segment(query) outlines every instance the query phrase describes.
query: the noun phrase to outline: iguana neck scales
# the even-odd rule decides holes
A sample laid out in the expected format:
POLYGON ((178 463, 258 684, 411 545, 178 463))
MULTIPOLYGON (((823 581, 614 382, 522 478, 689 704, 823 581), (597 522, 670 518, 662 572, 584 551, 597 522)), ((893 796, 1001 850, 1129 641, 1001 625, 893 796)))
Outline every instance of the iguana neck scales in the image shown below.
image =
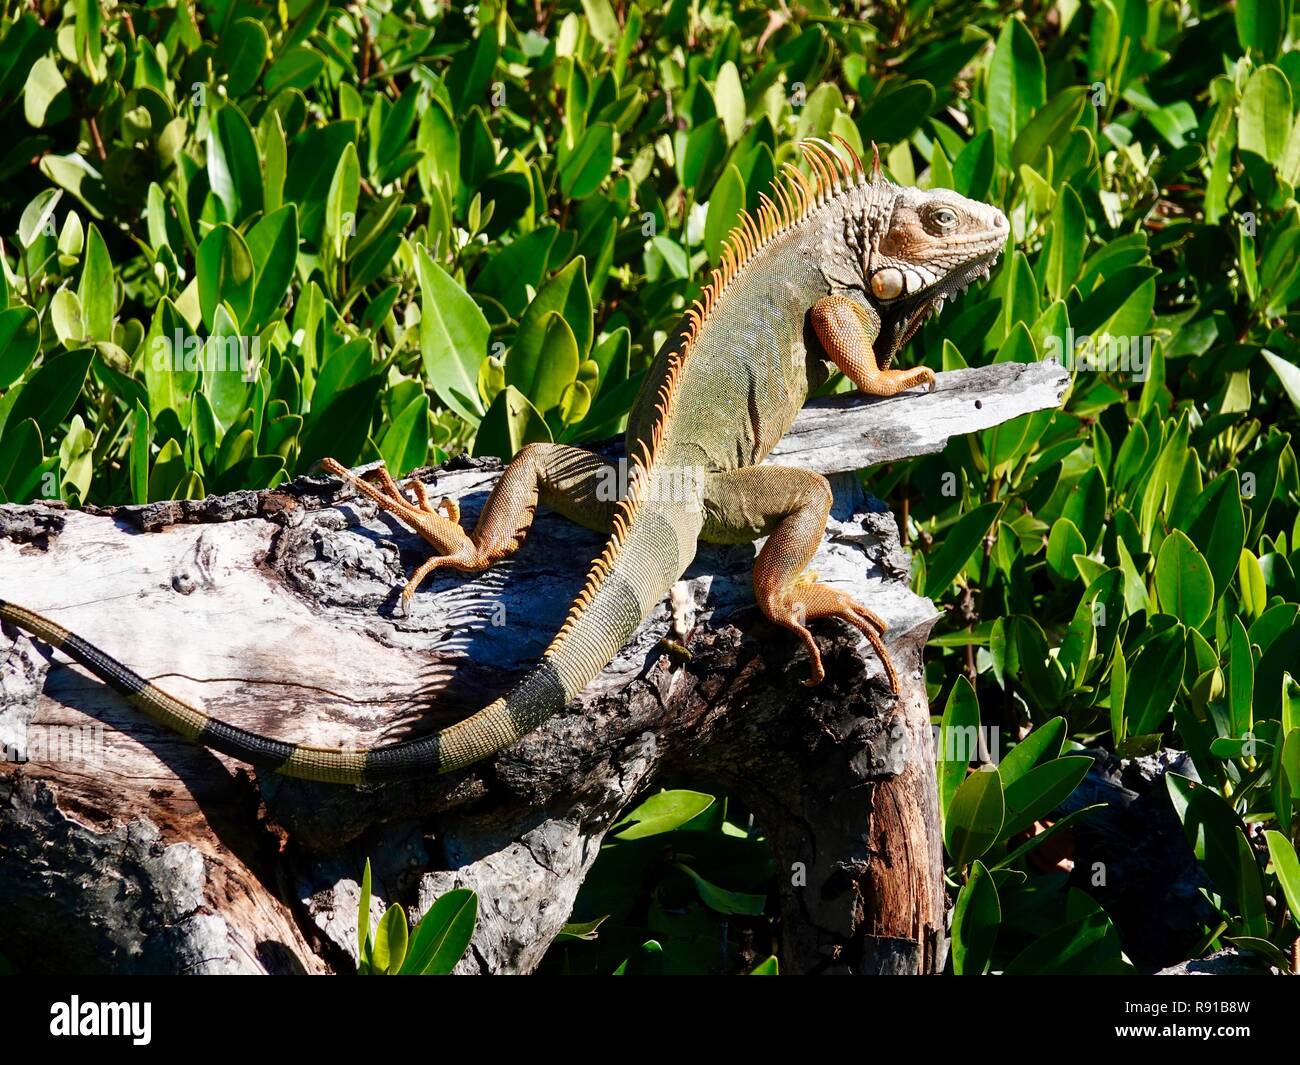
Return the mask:
POLYGON ((603 499, 606 465, 594 455, 562 445, 532 444, 516 456, 497 483, 472 534, 463 531, 454 502, 431 504, 423 483, 413 480, 414 504, 381 467, 377 487, 327 459, 324 466, 418 531, 435 549, 402 591, 406 605, 427 574, 441 567, 476 573, 511 553, 523 539, 538 501, 610 536, 562 628, 536 665, 504 697, 440 733, 376 748, 345 750, 291 744, 246 732, 178 701, 85 641, 31 610, 0 600, 0 616, 69 654, 157 721, 220 752, 291 776, 340 783, 388 781, 454 770, 499 751, 558 712, 603 670, 690 564, 698 542, 740 543, 768 537, 755 563, 754 591, 765 616, 799 634, 810 655, 813 684, 824 674, 808 621, 836 616, 858 628, 874 646, 895 692, 898 678, 880 637, 886 625, 860 603, 805 572, 823 536, 832 496, 826 479, 807 471, 760 464, 788 429, 807 397, 838 369, 867 394, 888 395, 935 380, 930 369, 891 370, 891 361, 929 313, 989 270, 1006 241, 1009 226, 1001 211, 948 191, 901 188, 884 179, 877 161, 869 174, 851 150, 812 140, 801 144, 811 177, 787 164, 755 217, 746 213, 725 242, 721 265, 657 356, 628 421, 628 484, 616 503, 603 499))

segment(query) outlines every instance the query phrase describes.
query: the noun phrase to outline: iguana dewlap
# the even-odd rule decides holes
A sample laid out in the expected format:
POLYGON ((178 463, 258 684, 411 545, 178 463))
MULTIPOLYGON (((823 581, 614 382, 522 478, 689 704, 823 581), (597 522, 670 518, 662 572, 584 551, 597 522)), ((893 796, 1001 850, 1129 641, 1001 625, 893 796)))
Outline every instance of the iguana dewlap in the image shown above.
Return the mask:
POLYGON ((593 454, 559 444, 530 444, 512 461, 495 486, 472 534, 460 528, 458 508, 447 500, 434 507, 418 479, 412 504, 382 468, 377 488, 327 459, 324 465, 416 530, 435 550, 402 591, 406 603, 425 577, 439 567, 474 573, 508 556, 523 540, 538 501, 611 536, 560 631, 539 661, 507 695, 440 733, 376 748, 345 750, 291 744, 238 729, 172 697, 87 642, 31 610, 0 600, 0 617, 65 652, 160 723, 225 754, 287 775, 342 784, 388 781, 459 769, 506 747, 556 713, 602 671, 691 563, 698 542, 741 543, 767 537, 755 564, 754 589, 764 615, 798 634, 811 656, 811 684, 823 678, 820 655, 807 623, 834 616, 855 625, 875 647, 895 692, 898 678, 880 637, 885 623, 850 597, 805 572, 822 539, 832 499, 827 479, 815 473, 761 463, 790 426, 808 395, 839 369, 865 394, 887 396, 935 380, 929 368, 891 369, 891 361, 929 313, 990 269, 1007 240, 1009 225, 1000 210, 949 191, 902 188, 883 178, 878 161, 869 175, 846 143, 847 157, 824 141, 801 144, 812 178, 787 164, 756 217, 746 215, 727 240, 719 269, 656 358, 630 415, 627 434, 628 474, 622 497, 609 498, 606 464, 593 454))

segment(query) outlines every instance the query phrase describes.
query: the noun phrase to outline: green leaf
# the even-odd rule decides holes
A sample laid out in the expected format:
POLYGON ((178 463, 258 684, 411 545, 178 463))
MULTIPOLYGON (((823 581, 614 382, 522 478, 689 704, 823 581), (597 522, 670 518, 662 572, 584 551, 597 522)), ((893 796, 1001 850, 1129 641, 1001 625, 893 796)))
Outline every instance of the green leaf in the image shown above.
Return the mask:
POLYGON ((66 83, 55 61, 43 55, 35 61, 28 74, 22 95, 24 115, 29 125, 38 128, 56 125, 68 118, 71 112, 71 102, 66 83))
POLYGON ((1184 669, 1186 643, 1182 627, 1176 625, 1154 636, 1138 652, 1131 665, 1125 699, 1126 733, 1131 736, 1141 736, 1156 732, 1164 722, 1179 690, 1184 669))
POLYGON ((1072 581, 1080 575, 1073 556, 1086 554, 1087 545, 1082 535, 1069 518, 1061 516, 1053 524, 1047 545, 1046 556, 1048 564, 1055 573, 1064 580, 1072 581))
POLYGON ((93 81, 99 81, 102 77, 103 42, 102 38, 103 26, 99 0, 75 0, 74 47, 78 62, 93 81))
POLYGON ((1300 368, 1293 364, 1282 359, 1270 352, 1264 350, 1263 357, 1277 375, 1287 395, 1297 411, 1300 411, 1300 368))
POLYGON ((738 223, 741 212, 745 206, 746 192, 743 180, 737 167, 733 164, 728 166, 719 180, 715 184, 709 200, 705 228, 705 245, 710 261, 716 263, 720 260, 723 243, 726 237, 738 223))
POLYGON ((1094 761, 1091 757, 1081 755, 1058 758, 1033 768, 1006 786, 1005 792, 1006 814, 1001 836, 1008 837, 1030 828, 1034 822, 1048 815, 1070 796, 1086 774, 1094 761))
POLYGON ((319 53, 305 46, 297 46, 286 51, 272 63, 263 78, 263 87, 268 97, 272 97, 284 89, 306 90, 325 69, 325 60, 319 53))
POLYGON ((325 221, 325 236, 336 257, 342 258, 346 241, 355 233, 360 176, 359 164, 354 143, 349 141, 345 146, 334 172, 326 198, 325 221))
POLYGON ((479 34, 458 53, 446 77, 446 84, 451 93, 452 114, 463 115, 473 106, 484 102, 484 94, 492 78, 497 60, 498 51, 497 36, 495 32, 485 32, 479 34))
POLYGON ((1237 875, 1236 900, 1242 919, 1242 925, 1247 935, 1264 938, 1268 935, 1269 920, 1260 870, 1253 850, 1242 829, 1238 828, 1234 833, 1237 851, 1237 875))
MULTIPOLYGON (((1003 971, 1004 975, 1131 972, 1131 967, 1126 966, 1120 953, 1117 934, 1104 909, 1088 900, 1090 904, 1084 913, 1035 937, 1025 949, 1008 963, 1003 971)), ((1071 900, 1081 893, 1071 890, 1071 900)))
POLYGON ((1002 828, 1005 806, 1001 779, 994 766, 987 765, 968 776, 959 787, 949 807, 944 827, 945 843, 953 865, 962 868, 985 853, 999 837, 1002 828))
POLYGON ((130 477, 132 502, 138 505, 149 502, 148 493, 149 454, 152 441, 152 427, 147 411, 141 403, 137 400, 132 416, 132 425, 130 455, 130 477))
POLYGON ((535 291, 539 288, 557 232, 556 227, 548 225, 516 239, 493 255, 475 279, 474 292, 494 299, 501 303, 512 317, 518 317, 528 304, 528 286, 535 291))
POLYGON ((1276 66, 1266 65, 1254 70, 1246 84, 1239 106, 1238 146, 1241 150, 1253 152, 1275 165, 1282 163, 1291 127, 1292 90, 1286 76, 1276 66))
POLYGON ((25 382, 9 412, 6 425, 18 425, 30 417, 39 426, 42 436, 53 435, 73 407, 79 396, 94 354, 91 349, 79 349, 60 354, 47 355, 41 367, 25 382))
POLYGON ((608 175, 613 161, 615 133, 613 127, 606 123, 597 123, 587 129, 575 147, 562 159, 559 170, 560 191, 568 199, 580 200, 585 199, 595 193, 608 175))
POLYGON ((1294 847, 1285 835, 1275 830, 1265 830, 1265 836, 1271 860, 1294 924, 1300 927, 1300 860, 1294 847))
POLYGON ((468 948, 477 922, 478 898, 474 891, 466 889, 454 889, 440 896, 433 904, 418 924, 410 942, 410 946, 400 972, 407 975, 449 975, 468 948))
POLYGON ((1162 611, 1174 615, 1189 627, 1198 628, 1210 614, 1214 599, 1214 585, 1210 570, 1203 557, 1184 533, 1175 529, 1164 539, 1158 554, 1155 578, 1157 595, 1162 611))
POLYGON ((459 184, 460 162, 460 146, 457 128, 445 102, 435 96, 421 114, 417 135, 417 145, 425 154, 419 165, 420 179, 425 186, 436 184, 450 194, 454 194, 459 184))
POLYGON ((1240 585, 1242 606, 1252 619, 1261 617, 1267 604, 1267 592, 1262 571, 1258 560, 1248 548, 1243 548, 1238 562, 1238 580, 1240 585))
POLYGON ((142 361, 150 412, 155 423, 166 410, 172 410, 179 416, 187 413, 189 397, 199 382, 198 364, 201 350, 199 338, 192 334, 188 324, 169 298, 160 301, 142 346, 142 361))
POLYGON ((1246 537, 1245 514, 1241 501, 1238 471, 1231 469, 1211 481, 1191 505, 1185 524, 1190 541, 1200 547, 1211 572, 1217 601, 1228 587, 1237 568, 1246 537))
POLYGON ((986 196, 991 185, 996 167, 996 161, 993 131, 986 129, 972 138, 959 153, 953 164, 954 190, 970 198, 980 199, 986 196))
POLYGON ((420 395, 400 412, 387 427, 379 443, 379 449, 388 469, 397 472, 407 472, 423 465, 428 451, 430 430, 429 403, 427 395, 420 395))
POLYGON ((733 144, 744 135, 747 107, 742 81, 735 62, 728 60, 719 68, 714 88, 714 98, 716 102, 718 114, 722 121, 726 130, 728 140, 733 144))
POLYGON ((247 320, 252 304, 255 280, 253 260, 243 237, 228 224, 222 223, 212 229, 199 247, 197 255, 197 279, 199 302, 203 322, 209 331, 215 329, 217 308, 222 302, 229 306, 238 326, 247 320))
POLYGON ((678 132, 676 143, 678 175, 683 188, 700 200, 705 198, 726 158, 728 146, 726 129, 721 118, 714 117, 689 131, 678 132))
POLYGON ((288 204, 262 217, 248 233, 247 243, 255 274, 254 292, 248 320, 249 332, 257 332, 271 321, 279 310, 293 278, 298 252, 297 207, 293 204, 288 204))
POLYGON ((1046 98, 1046 74, 1042 56, 1032 35, 1021 20, 1011 17, 1004 22, 996 44, 988 72, 985 98, 990 127, 994 132, 998 160, 1005 166, 1011 166, 1013 146, 1021 130, 1025 127, 1034 111, 1042 107, 1046 98))
POLYGON ((612 48, 621 36, 621 27, 608 0, 582 0, 582 7, 587 17, 587 22, 593 37, 607 49, 612 48))
POLYGON ((50 317, 56 336, 66 349, 80 346, 86 339, 84 314, 80 301, 75 292, 66 288, 61 288, 54 293, 50 303, 50 317))
POLYGON ((547 312, 536 322, 544 331, 543 343, 531 358, 532 346, 519 345, 509 351, 505 364, 506 381, 526 395, 538 410, 545 412, 559 404, 566 388, 576 380, 579 366, 578 346, 572 330, 559 312, 547 312))
POLYGON ((496 396, 478 426, 473 447, 474 457, 495 456, 507 461, 528 443, 551 441, 551 434, 542 415, 515 386, 507 385, 496 396))
POLYGON ((1008 788, 1034 768, 1059 756, 1067 735, 1067 723, 1063 717, 1057 716, 1037 727, 1011 749, 998 765, 998 770, 1003 780, 1004 788, 1008 788))
POLYGON ((224 428, 232 427, 247 408, 250 382, 254 374, 251 368, 253 354, 250 343, 241 333, 224 302, 216 308, 213 328, 203 347, 201 379, 204 393, 220 426, 224 428))
POLYGON ((679 828, 712 806, 715 801, 712 795, 686 790, 661 791, 646 800, 631 811, 611 829, 610 835, 622 840, 639 839, 664 833, 679 828))
POLYGON ((373 361, 373 342, 368 336, 360 336, 341 345, 329 353, 317 377, 312 396, 312 407, 323 407, 330 403, 339 393, 365 380, 370 374, 373 361))
POLYGON ((936 754, 940 813, 945 817, 954 796, 966 776, 970 762, 978 757, 980 717, 977 695, 966 675, 959 675, 949 695, 936 739, 936 754))
POLYGON ((1086 218, 1081 200, 1073 188, 1067 184, 1061 188, 1054 206, 1047 238, 1047 249, 1044 256, 1045 264, 1044 282, 1049 295, 1054 299, 1062 299, 1068 294, 1071 285, 1077 280, 1084 258, 1086 243, 1086 218))
POLYGON ((381 162, 377 177, 380 184, 386 184, 399 176, 410 164, 403 164, 401 160, 407 154, 409 137, 414 124, 421 91, 419 83, 413 81, 405 90, 399 99, 389 110, 383 121, 378 144, 378 158, 381 162))
POLYGON ((30 307, 20 306, 0 311, 0 389, 6 389, 25 374, 32 364, 39 348, 40 332, 39 321, 35 312, 30 307))
POLYGON ((372 889, 371 884, 372 877, 370 861, 367 857, 362 880, 358 914, 358 944, 359 970, 369 967, 372 952, 371 919, 370 914, 372 889))
POLYGON ((218 110, 209 128, 206 145, 208 175, 212 191, 224 205, 227 222, 238 223, 262 209, 262 178, 256 141, 248 121, 240 110, 231 103, 218 110))
POLYGON ((393 904, 385 913, 377 926, 371 959, 373 973, 379 975, 389 975, 398 973, 407 953, 408 927, 404 911, 400 905, 393 904))
POLYGON ((936 598, 947 591, 949 585, 958 577, 1001 511, 1003 504, 998 501, 980 505, 961 517, 943 536, 939 547, 928 557, 924 593, 927 597, 936 598))
POLYGON ((607 920, 609 915, 605 915, 598 918, 584 922, 567 922, 556 936, 556 941, 595 941, 599 938, 598 933, 599 927, 607 920))
POLYGON ((255 86, 270 52, 270 41, 266 28, 259 20, 252 18, 240 18, 223 31, 217 50, 217 60, 228 73, 227 90, 231 97, 240 97, 251 91, 255 86))
POLYGON ((331 456, 345 466, 353 465, 360 459, 368 437, 376 399, 384 381, 376 374, 338 393, 322 411, 313 407, 311 417, 303 430, 297 469, 305 470, 325 456, 331 456))
POLYGON ((18 231, 19 242, 24 249, 30 248, 45 232, 48 227, 52 228, 52 220, 55 209, 63 194, 62 189, 45 189, 34 197, 26 206, 21 216, 18 231))
POLYGON ((540 356, 546 333, 545 316, 551 312, 559 313, 571 329, 576 340, 580 359, 587 357, 591 349, 594 327, 591 299, 585 275, 586 264, 584 257, 578 256, 544 284, 522 315, 511 352, 511 357, 517 357, 521 366, 535 365, 540 356))
POLYGON ((684 863, 676 862, 675 867, 689 877, 694 884, 701 901, 715 912, 727 915, 760 916, 763 912, 767 899, 766 895, 726 890, 709 881, 684 863))
POLYGON ((1240 869, 1237 836, 1241 830, 1240 822, 1225 800, 1212 789, 1175 773, 1167 773, 1165 779, 1175 811, 1197 859, 1201 862, 1217 890, 1234 903, 1240 879, 1240 869))
POLYGON ((0 438, 0 485, 8 502, 22 502, 29 498, 40 474, 42 466, 45 461, 42 448, 42 433, 35 421, 30 418, 19 420, 11 416, 6 423, 4 431, 0 438))
POLYGON ((339 121, 320 127, 311 127, 293 138, 289 146, 287 167, 282 192, 282 202, 296 204, 299 212, 298 224, 301 235, 309 244, 319 247, 323 243, 327 197, 340 159, 347 145, 355 141, 356 131, 353 121, 339 121))
POLYGON ((1229 621, 1229 655, 1228 676, 1229 708, 1233 734, 1238 737, 1243 737, 1253 729, 1254 663, 1248 636, 1239 617, 1233 616, 1229 621))
POLYGON ((856 124, 865 139, 869 137, 881 142, 898 144, 905 141, 924 121, 934 107, 935 87, 923 80, 894 77, 884 80, 876 93, 863 104, 861 115, 856 124))
POLYGON ((1087 105, 1088 87, 1080 85, 1066 87, 1054 95, 1050 101, 1033 115, 1016 136, 1011 155, 1011 164, 1015 169, 1026 165, 1036 171, 1042 169, 1046 151, 1051 148, 1058 153, 1070 130, 1078 121, 1087 105))
MULTIPOLYGON (((1300 728, 1287 729, 1283 725, 1284 740, 1275 745, 1271 768, 1273 779, 1272 790, 1275 818, 1281 824, 1288 824, 1297 807, 1296 796, 1300 796, 1300 728)), ((1284 684, 1293 684, 1288 675, 1284 675, 1284 684)))
POLYGON ((425 373, 430 385, 443 403, 473 425, 477 425, 484 413, 477 387, 479 365, 487 354, 489 327, 481 309, 456 281, 434 262, 424 247, 417 247, 416 263, 421 295, 420 343, 425 373))
POLYGON ((952 944, 953 970, 956 975, 982 975, 989 963, 1002 919, 1001 906, 995 882, 983 863, 975 860, 968 879, 959 893, 953 913, 952 926, 952 944))
POLYGON ((1285 33, 1287 15, 1289 6, 1282 0, 1236 0, 1234 7, 1237 34, 1243 48, 1256 50, 1267 60, 1275 57, 1280 49, 1285 33))
POLYGON ((91 223, 87 236, 81 276, 77 293, 84 319, 85 337, 90 340, 111 342, 115 304, 114 274, 106 245, 97 227, 91 223))

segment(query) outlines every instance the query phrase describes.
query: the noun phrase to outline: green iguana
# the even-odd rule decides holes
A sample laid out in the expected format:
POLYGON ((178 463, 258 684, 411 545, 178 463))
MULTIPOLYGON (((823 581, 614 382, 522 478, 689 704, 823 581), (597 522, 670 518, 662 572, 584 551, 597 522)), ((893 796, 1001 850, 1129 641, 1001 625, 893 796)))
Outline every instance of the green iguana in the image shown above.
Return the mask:
POLYGON ((537 664, 505 695, 470 717, 436 734, 369 749, 332 749, 287 743, 238 729, 172 697, 89 643, 31 610, 0 600, 0 617, 68 654, 162 725, 237 759, 299 778, 354 784, 404 779, 458 769, 501 750, 558 712, 603 670, 692 562, 697 542, 742 543, 768 537, 756 560, 753 589, 763 614, 798 634, 809 652, 813 685, 824 677, 820 654, 806 623, 835 616, 860 629, 878 653, 894 692, 899 681, 880 636, 887 626, 863 605, 805 571, 823 536, 833 496, 825 477, 804 470, 760 464, 786 432, 808 396, 838 369, 866 394, 885 397, 935 380, 930 368, 890 369, 891 359, 945 300, 991 270, 1008 236, 1009 224, 1000 210, 946 190, 901 188, 882 177, 878 154, 870 174, 848 144, 801 143, 811 177, 787 163, 755 217, 746 213, 727 239, 718 269, 653 362, 627 427, 628 480, 618 499, 602 499, 608 465, 595 455, 559 444, 529 444, 511 462, 495 486, 471 535, 462 529, 454 502, 431 505, 425 486, 415 479, 413 504, 382 467, 375 487, 328 459, 324 465, 419 533, 435 549, 402 590, 403 604, 434 569, 477 572, 510 555, 522 542, 538 501, 583 524, 611 535, 562 627, 537 664))

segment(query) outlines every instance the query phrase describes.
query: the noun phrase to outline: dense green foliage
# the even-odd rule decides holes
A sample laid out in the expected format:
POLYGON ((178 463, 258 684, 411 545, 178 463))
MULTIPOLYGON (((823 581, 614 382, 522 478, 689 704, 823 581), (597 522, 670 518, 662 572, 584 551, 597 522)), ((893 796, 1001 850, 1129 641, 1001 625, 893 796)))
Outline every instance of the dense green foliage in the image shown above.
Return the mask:
POLYGON ((478 897, 474 892, 466 889, 456 889, 439 896, 424 914, 413 931, 409 927, 404 907, 395 903, 388 906, 376 927, 371 925, 372 879, 371 864, 367 859, 363 873, 358 911, 358 975, 448 975, 468 949, 477 920, 478 897))
MULTIPOLYGON (((1208 916, 1188 956, 1234 942, 1285 963, 1300 911, 1300 694, 1287 673, 1300 661, 1296 326, 1300 318, 1300 58, 1290 0, 1239 0, 1235 5, 1089 0, 1048 5, 886 4, 868 21, 828 3, 771 7, 741 0, 487 4, 456 11, 435 3, 122 3, 36 1, 0 19, 0 113, 8 136, 0 162, 0 499, 119 504, 273 485, 326 455, 407 470, 464 449, 507 457, 530 439, 593 440, 617 433, 650 356, 716 263, 722 237, 805 136, 839 134, 861 149, 874 139, 898 182, 946 186, 1002 206, 1014 224, 1011 245, 996 273, 923 328, 903 359, 938 368, 1073 355, 1077 371, 1065 406, 952 442, 944 454, 871 472, 868 487, 902 514, 920 589, 947 609, 929 653, 927 683, 943 722, 939 776, 955 906, 953 965, 958 972, 1116 971, 1129 966, 1112 920, 1089 893, 1093 869, 1068 877, 1032 849, 1072 825, 1040 831, 1089 766, 1079 748, 1101 746, 1129 756, 1169 746, 1190 752, 1202 783, 1170 775, 1169 794, 1207 875, 1208 916), (1005 757, 982 770, 969 741, 977 725, 1005 757)), ((578 907, 592 918, 555 950, 556 967, 746 971, 769 951, 771 867, 718 801, 698 807, 680 791, 613 839, 578 907)))

